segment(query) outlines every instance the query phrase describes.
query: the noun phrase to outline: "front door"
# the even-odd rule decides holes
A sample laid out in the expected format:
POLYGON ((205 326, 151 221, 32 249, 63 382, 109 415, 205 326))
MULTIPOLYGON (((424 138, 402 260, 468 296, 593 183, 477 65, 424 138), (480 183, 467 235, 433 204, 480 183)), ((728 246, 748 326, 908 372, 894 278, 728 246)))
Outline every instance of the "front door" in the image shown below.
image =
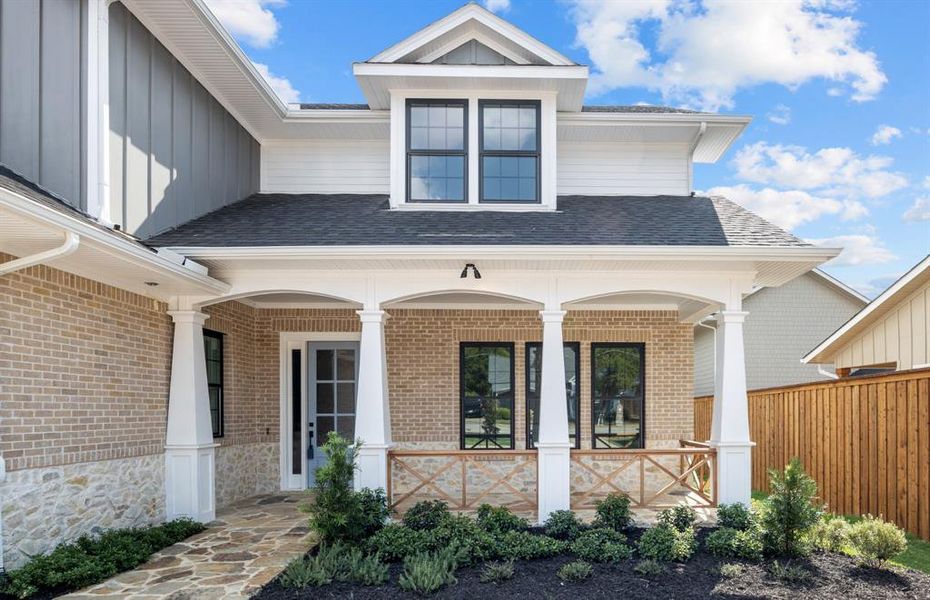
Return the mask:
POLYGON ((347 439, 354 440, 358 366, 358 342, 310 342, 308 346, 308 411, 308 444, 307 448, 308 466, 308 487, 315 483, 315 470, 324 464, 325 458, 321 447, 325 442, 330 432, 337 432, 347 439))

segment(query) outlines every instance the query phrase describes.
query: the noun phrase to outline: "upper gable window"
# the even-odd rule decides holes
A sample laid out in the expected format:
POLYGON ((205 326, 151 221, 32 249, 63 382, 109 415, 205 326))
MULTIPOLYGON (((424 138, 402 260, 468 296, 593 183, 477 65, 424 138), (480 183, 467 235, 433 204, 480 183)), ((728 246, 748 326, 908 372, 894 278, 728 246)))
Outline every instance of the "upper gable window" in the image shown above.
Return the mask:
POLYGON ((488 100, 479 102, 480 127, 480 202, 540 202, 540 105, 539 101, 514 100, 488 100))
POLYGON ((408 100, 407 105, 407 201, 412 202, 467 202, 466 178, 467 164, 467 100, 408 100))

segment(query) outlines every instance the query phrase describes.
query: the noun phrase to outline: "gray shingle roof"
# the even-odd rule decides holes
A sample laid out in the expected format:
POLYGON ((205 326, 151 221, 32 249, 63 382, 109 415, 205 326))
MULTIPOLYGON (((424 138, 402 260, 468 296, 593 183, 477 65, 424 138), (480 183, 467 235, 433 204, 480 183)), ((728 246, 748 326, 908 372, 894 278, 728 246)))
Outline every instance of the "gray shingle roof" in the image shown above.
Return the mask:
POLYGON ((149 239, 146 243, 155 246, 243 247, 254 246, 445 245, 653 245, 700 246, 807 246, 804 242, 726 199, 688 196, 622 197, 567 196, 558 198, 558 211, 542 212, 390 210, 387 197, 382 195, 313 195, 258 194, 149 239))

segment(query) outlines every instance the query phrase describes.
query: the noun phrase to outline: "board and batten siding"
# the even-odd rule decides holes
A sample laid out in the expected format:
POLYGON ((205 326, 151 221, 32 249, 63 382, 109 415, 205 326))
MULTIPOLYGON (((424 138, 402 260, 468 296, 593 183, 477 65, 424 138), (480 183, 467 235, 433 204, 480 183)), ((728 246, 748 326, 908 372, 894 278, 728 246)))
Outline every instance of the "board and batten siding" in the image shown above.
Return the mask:
POLYGON ((129 232, 144 238, 173 227, 251 195, 259 190, 261 146, 237 121, 121 3, 114 3, 109 7, 110 93, 110 170, 111 220, 129 232))
POLYGON ((40 185, 75 207, 86 210, 83 161, 85 133, 83 129, 84 100, 82 67, 86 53, 82 36, 86 25, 86 3, 73 0, 0 0, 0 162, 29 180, 40 185))
POLYGON ((261 168, 262 192, 268 193, 371 194, 388 194, 390 190, 390 149, 388 140, 300 140, 296 141, 267 141, 262 145, 261 168))
POLYGON ((930 362, 930 283, 923 286, 895 306, 892 311, 870 326, 848 343, 835 354, 835 363, 837 368, 853 368, 894 364, 897 371, 929 366, 930 362))
POLYGON ((686 195, 691 192, 689 171, 690 159, 688 145, 620 142, 581 142, 559 141, 557 152, 557 195, 577 195, 600 196, 621 195, 642 196, 665 195, 686 195))

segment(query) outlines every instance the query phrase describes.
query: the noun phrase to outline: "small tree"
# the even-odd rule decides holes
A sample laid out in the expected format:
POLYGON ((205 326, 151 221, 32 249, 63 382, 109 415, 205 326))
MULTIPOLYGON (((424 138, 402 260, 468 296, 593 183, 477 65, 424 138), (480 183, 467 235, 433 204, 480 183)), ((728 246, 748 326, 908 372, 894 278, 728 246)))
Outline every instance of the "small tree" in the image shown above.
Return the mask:
POLYGON ((814 502, 817 490, 816 482, 806 474, 799 459, 795 457, 790 460, 783 473, 773 469, 769 470, 771 494, 766 501, 766 509, 763 513, 762 522, 767 550, 774 554, 782 556, 800 556, 807 553, 806 534, 822 518, 822 511, 814 502))

